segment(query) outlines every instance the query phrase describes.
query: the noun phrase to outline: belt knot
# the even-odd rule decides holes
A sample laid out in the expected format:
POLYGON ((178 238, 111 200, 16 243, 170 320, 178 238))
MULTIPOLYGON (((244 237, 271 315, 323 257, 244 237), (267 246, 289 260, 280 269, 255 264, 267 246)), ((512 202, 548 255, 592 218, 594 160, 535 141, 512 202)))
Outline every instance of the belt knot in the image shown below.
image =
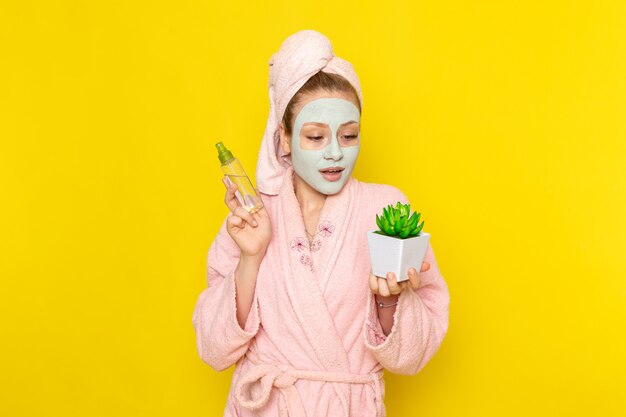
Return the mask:
POLYGON ((234 398, 240 406, 252 410, 260 409, 268 402, 273 387, 279 389, 286 404, 286 412, 289 417, 307 417, 299 394, 294 384, 299 379, 304 379, 321 381, 364 384, 373 382, 376 395, 377 409, 377 417, 383 416, 381 386, 382 372, 364 375, 360 374, 347 374, 296 369, 284 364, 275 365, 264 363, 253 364, 241 375, 235 386, 234 398))

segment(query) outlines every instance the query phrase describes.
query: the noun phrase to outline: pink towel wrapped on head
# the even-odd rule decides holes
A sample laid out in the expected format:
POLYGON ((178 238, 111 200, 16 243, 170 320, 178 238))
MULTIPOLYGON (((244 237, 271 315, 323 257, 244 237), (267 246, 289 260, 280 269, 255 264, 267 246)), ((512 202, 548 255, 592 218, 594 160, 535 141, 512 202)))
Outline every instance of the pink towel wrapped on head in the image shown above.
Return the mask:
POLYGON ((360 83, 352 64, 334 55, 330 41, 322 34, 313 30, 303 30, 292 35, 283 42, 279 51, 270 58, 269 85, 270 111, 257 163, 256 174, 256 187, 260 192, 270 195, 276 195, 280 187, 285 171, 290 164, 279 146, 279 134, 278 127, 288 104, 291 99, 310 77, 319 71, 340 75, 347 79, 356 90, 362 107, 363 103, 360 83))
POLYGON ((340 416, 385 417, 383 370, 408 375, 417 374, 437 351, 447 331, 449 295, 430 243, 424 260, 432 266, 421 274, 421 287, 401 292, 395 312, 393 326, 388 336, 383 333, 373 295, 368 284, 370 268, 366 231, 376 228, 375 214, 386 205, 409 201, 401 191, 390 185, 365 183, 350 177, 339 193, 327 196, 319 216, 318 228, 311 242, 307 238, 303 217, 293 187, 293 168, 280 152, 277 129, 287 103, 308 78, 320 70, 338 73, 348 79, 360 95, 360 86, 351 65, 333 55, 328 40, 316 31, 301 31, 287 39, 270 63, 270 97, 272 105, 257 167, 257 187, 271 220, 272 237, 258 273, 252 307, 243 328, 237 323, 235 272, 241 252, 228 233, 225 220, 208 252, 208 286, 198 297, 193 316, 199 354, 204 361, 219 372, 237 363, 225 410, 225 416, 300 417, 340 416))

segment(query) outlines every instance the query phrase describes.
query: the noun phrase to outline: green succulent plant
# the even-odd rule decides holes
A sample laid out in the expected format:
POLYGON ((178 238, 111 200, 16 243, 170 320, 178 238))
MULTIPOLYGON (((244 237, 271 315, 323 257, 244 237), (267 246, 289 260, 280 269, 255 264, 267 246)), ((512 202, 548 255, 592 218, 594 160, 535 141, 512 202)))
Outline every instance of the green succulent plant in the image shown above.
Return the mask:
POLYGON ((421 213, 414 212, 410 215, 411 211, 410 204, 402 204, 399 200, 396 206, 390 205, 384 208, 382 216, 376 215, 376 222, 379 228, 378 233, 403 239, 418 236, 424 225, 423 221, 418 225, 420 219, 421 213))

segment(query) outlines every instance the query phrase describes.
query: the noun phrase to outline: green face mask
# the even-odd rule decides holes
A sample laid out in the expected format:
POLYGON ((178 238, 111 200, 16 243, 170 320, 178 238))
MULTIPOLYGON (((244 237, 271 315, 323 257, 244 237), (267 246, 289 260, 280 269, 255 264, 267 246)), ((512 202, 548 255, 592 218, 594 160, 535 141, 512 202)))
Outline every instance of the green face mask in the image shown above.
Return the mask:
POLYGON ((342 137, 344 146, 341 146, 338 135, 341 125, 354 121, 360 124, 360 113, 357 107, 350 101, 338 98, 320 98, 307 103, 300 111, 295 120, 291 143, 291 158, 294 171, 313 188, 321 193, 329 195, 336 194, 341 190, 352 174, 360 148, 360 137, 347 139, 342 137), (330 137, 326 139, 328 143, 323 149, 302 149, 301 144, 301 128, 306 123, 321 123, 327 125, 326 132, 330 127, 330 137), (327 172, 329 168, 344 169, 339 173, 327 172), (345 146, 353 139, 357 145, 345 146))

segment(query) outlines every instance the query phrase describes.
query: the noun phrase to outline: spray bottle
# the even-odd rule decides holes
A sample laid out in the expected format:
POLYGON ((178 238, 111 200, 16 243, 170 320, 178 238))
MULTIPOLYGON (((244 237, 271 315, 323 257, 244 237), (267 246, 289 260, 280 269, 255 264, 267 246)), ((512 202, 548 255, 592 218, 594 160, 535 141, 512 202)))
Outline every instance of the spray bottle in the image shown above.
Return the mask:
POLYGON ((221 168, 231 186, 233 183, 237 184, 236 196, 242 207, 251 213, 258 211, 262 206, 262 200, 257 194, 249 178, 246 174, 239 160, 224 146, 222 142, 218 142, 216 145, 218 152, 218 157, 221 163, 221 168))

